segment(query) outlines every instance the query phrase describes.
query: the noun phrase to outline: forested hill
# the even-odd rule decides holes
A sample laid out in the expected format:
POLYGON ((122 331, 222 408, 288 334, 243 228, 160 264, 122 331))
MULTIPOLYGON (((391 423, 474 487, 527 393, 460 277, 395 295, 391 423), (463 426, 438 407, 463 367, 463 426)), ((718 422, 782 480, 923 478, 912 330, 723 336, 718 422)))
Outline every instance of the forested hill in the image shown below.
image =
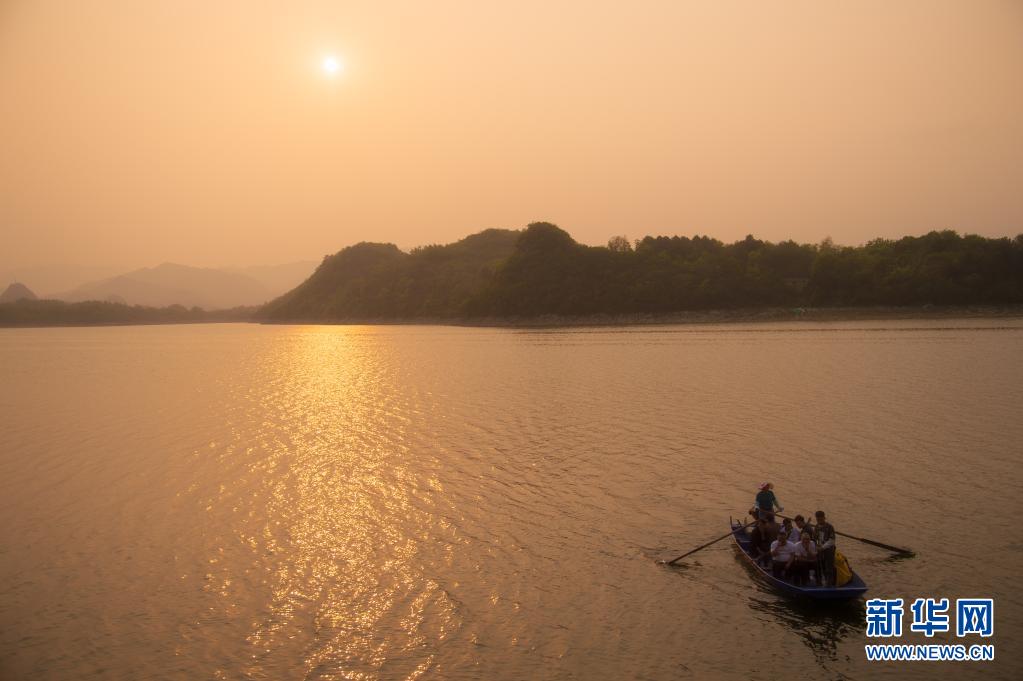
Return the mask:
POLYGON ((569 316, 596 314, 660 313, 721 308, 1007 304, 1023 303, 1023 237, 992 239, 946 231, 895 240, 877 239, 861 247, 764 242, 751 237, 728 245, 708 237, 647 237, 632 244, 623 237, 614 237, 605 248, 577 244, 568 233, 549 223, 532 223, 524 231, 488 230, 445 246, 428 246, 405 253, 393 245, 361 243, 326 258, 312 276, 297 288, 264 306, 258 315, 265 320, 398 320, 495 317, 521 318, 552 314, 569 316))
POLYGON ((373 319, 455 318, 464 315, 467 303, 477 298, 492 281, 499 265, 514 253, 521 233, 517 231, 491 229, 472 235, 452 244, 419 247, 406 254, 392 244, 360 243, 327 257, 308 279, 290 292, 266 304, 260 311, 261 318, 273 320, 307 319, 311 320, 352 319, 373 319))

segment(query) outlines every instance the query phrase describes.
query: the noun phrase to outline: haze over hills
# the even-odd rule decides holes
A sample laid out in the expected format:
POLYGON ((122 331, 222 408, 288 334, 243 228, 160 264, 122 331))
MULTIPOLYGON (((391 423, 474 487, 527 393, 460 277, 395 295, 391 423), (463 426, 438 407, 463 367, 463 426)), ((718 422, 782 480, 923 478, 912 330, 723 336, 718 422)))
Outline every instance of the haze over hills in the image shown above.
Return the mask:
POLYGON ((69 302, 92 300, 122 302, 132 305, 159 307, 177 305, 188 307, 196 306, 206 309, 220 309, 260 304, 272 297, 272 292, 255 279, 241 274, 212 269, 191 267, 170 263, 164 263, 156 267, 139 269, 125 274, 85 284, 52 297, 69 302))
POLYGON ((276 297, 296 287, 311 275, 319 263, 311 260, 306 260, 276 265, 261 265, 217 268, 229 272, 237 273, 251 278, 259 282, 271 293, 271 297, 276 297))
POLYGON ((96 300, 157 307, 172 305, 197 306, 209 310, 258 305, 294 287, 314 269, 314 263, 306 261, 273 266, 240 267, 228 269, 200 268, 168 263, 151 268, 143 268, 120 275, 86 283, 67 291, 46 296, 70 302, 96 300))
POLYGON ((29 266, 0 268, 0 286, 12 282, 22 282, 38 293, 41 297, 49 297, 55 292, 68 291, 85 283, 111 277, 123 272, 123 268, 94 265, 83 265, 68 263, 57 263, 29 266))

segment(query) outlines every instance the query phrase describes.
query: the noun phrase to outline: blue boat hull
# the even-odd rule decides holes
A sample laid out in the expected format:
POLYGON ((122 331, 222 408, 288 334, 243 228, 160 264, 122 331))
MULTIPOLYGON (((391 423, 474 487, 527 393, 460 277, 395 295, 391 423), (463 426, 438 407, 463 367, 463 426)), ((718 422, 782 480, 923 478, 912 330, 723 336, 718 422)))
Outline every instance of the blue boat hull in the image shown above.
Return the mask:
POLYGON ((736 521, 732 521, 732 532, 734 541, 739 551, 761 579, 786 596, 822 601, 847 600, 861 597, 867 590, 867 585, 854 571, 850 581, 841 587, 805 586, 796 585, 774 577, 770 572, 755 561, 752 551, 752 542, 749 531, 736 521))

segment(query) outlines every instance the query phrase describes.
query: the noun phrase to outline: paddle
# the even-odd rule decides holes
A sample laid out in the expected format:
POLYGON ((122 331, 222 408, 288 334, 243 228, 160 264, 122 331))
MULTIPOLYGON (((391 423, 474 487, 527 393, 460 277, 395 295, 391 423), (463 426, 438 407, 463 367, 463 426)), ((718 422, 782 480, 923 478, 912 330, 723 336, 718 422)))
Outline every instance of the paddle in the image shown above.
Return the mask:
POLYGON ((836 534, 844 537, 849 538, 887 550, 909 556, 916 554, 911 550, 897 547, 876 541, 839 532, 836 529, 836 534))
MULTIPOLYGON (((701 550, 708 547, 733 535, 734 530, 725 535, 698 547, 670 561, 661 561, 662 564, 673 565, 680 560, 701 550)), ((742 526, 740 529, 744 529, 754 524, 757 521, 754 521, 742 526)))
MULTIPOLYGON (((852 539, 881 548, 887 550, 905 555, 915 555, 915 553, 911 550, 890 545, 880 542, 840 532, 836 530, 834 534, 844 537, 852 539)), ((794 518, 777 513, 773 514, 791 520, 794 518)))

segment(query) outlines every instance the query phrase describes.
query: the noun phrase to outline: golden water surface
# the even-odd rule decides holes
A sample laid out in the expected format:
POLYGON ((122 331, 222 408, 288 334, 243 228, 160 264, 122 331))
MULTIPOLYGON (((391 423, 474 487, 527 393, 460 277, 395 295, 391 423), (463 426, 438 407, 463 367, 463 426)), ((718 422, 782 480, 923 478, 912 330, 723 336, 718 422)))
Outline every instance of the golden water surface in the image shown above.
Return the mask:
POLYGON ((872 665, 864 660, 863 604, 827 610, 792 605, 754 582, 725 541, 671 570, 656 563, 726 533, 729 515, 744 515, 759 482, 769 478, 789 512, 826 511, 839 530, 913 548, 916 558, 896 561, 877 549, 846 540, 839 545, 878 597, 995 597, 997 661, 968 668, 972 678, 1014 678, 1020 664, 1023 606, 1018 580, 1023 554, 1018 509, 1023 490, 1023 321, 944 321, 518 330, 474 328, 214 325, 0 330, 0 679, 34 679, 795 678, 929 678, 963 672, 963 665, 872 665))

